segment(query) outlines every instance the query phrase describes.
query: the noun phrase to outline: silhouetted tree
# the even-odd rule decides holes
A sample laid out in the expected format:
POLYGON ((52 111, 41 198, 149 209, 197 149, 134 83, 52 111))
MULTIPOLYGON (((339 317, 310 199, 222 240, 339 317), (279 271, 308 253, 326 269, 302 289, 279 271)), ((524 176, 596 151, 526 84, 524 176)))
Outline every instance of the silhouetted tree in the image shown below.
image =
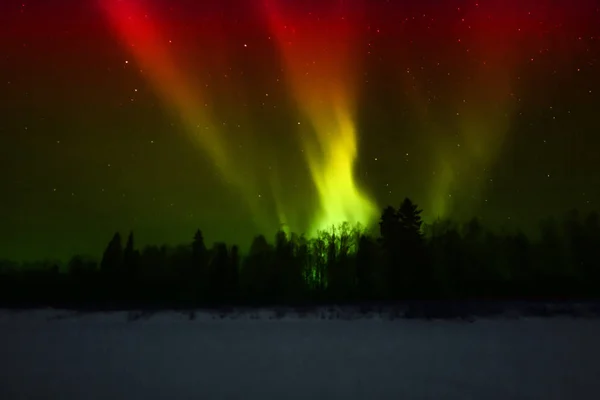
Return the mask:
POLYGON ((511 282, 513 295, 522 295, 527 292, 535 289, 537 283, 533 278, 531 260, 531 244, 528 238, 521 230, 512 235, 507 235, 503 238, 504 246, 500 247, 496 253, 496 257, 506 260, 503 266, 502 276, 504 280, 496 276, 496 280, 503 284, 507 282, 511 282))
POLYGON ((192 257, 189 274, 190 282, 190 290, 194 293, 192 297, 199 298, 206 298, 210 287, 210 276, 208 272, 208 251, 204 241, 204 237, 200 229, 198 229, 194 236, 192 244, 192 257))
POLYGON ((264 235, 257 235, 254 239, 250 247, 249 254, 243 262, 240 279, 243 292, 246 297, 255 300, 263 301, 269 298, 268 289, 269 275, 273 261, 273 251, 266 239, 264 235))
POLYGON ((310 270, 309 248, 309 244, 307 240, 304 236, 299 236, 292 234, 290 241, 290 245, 292 253, 292 259, 291 263, 286 269, 286 289, 285 291, 287 299, 298 304, 303 298, 306 298, 308 287, 305 277, 305 271, 310 270))
POLYGON ((140 254, 134 247, 134 239, 133 232, 130 232, 125 248, 123 252, 123 262, 126 275, 128 280, 131 284, 138 276, 138 265, 140 254))
POLYGON ((289 237, 283 230, 277 232, 275 239, 275 247, 274 262, 272 274, 272 281, 271 286, 276 285, 280 288, 269 289, 274 295, 283 301, 297 302, 300 298, 303 292, 304 280, 303 273, 307 260, 307 244, 305 239, 292 234, 289 237))
POLYGON ((315 238, 310 241, 310 248, 311 258, 309 263, 310 267, 306 272, 306 279, 316 299, 317 298, 323 298, 328 283, 327 280, 328 253, 330 252, 329 240, 326 232, 320 230, 315 238))
POLYGON ((165 269, 166 273, 164 277, 170 282, 170 286, 167 290, 174 293, 173 297, 186 304, 193 302, 196 297, 193 289, 195 284, 190 273, 192 266, 192 247, 189 243, 183 245, 179 245, 171 249, 167 248, 165 249, 167 265, 165 269))
POLYGON ((405 198, 398 211, 398 216, 401 228, 401 248, 403 268, 407 279, 406 280, 405 288, 412 297, 428 296, 431 292, 432 277, 432 273, 429 260, 426 251, 424 237, 422 231, 422 220, 421 216, 422 210, 408 198, 405 198))
POLYGON ((540 223, 540 238, 532 238, 517 230, 491 230, 475 218, 460 226, 449 220, 438 220, 426 225, 421 221, 421 210, 407 197, 397 210, 389 206, 382 211, 378 238, 345 223, 320 232, 311 239, 278 231, 271 245, 262 234, 255 237, 247 255, 242 258, 238 247, 218 242, 208 250, 201 231, 197 230, 191 243, 174 247, 148 246, 140 253, 135 248, 134 236, 131 232, 123 249, 119 233, 115 234, 103 252, 99 268, 93 260, 79 256, 73 257, 62 270, 56 261, 36 261, 17 264, 0 261, 0 303, 49 305, 62 307, 66 305, 124 307, 193 307, 210 301, 214 304, 271 302, 396 300, 409 297, 454 299, 505 296, 514 298, 548 296, 553 297, 598 296, 600 292, 600 218, 596 212, 584 217, 573 211, 558 221, 549 219, 540 223))
POLYGON ((153 245, 144 248, 140 257, 140 264, 143 268, 138 269, 139 278, 146 281, 158 281, 168 273, 164 270, 167 268, 167 250, 165 246, 160 247, 153 245))
POLYGON ((583 275, 587 278, 587 286, 591 294, 596 296, 600 295, 600 217, 597 212, 591 212, 586 218, 584 224, 585 244, 583 245, 582 266, 583 275))
POLYGON ((358 297, 363 300, 372 299, 377 296, 376 289, 376 279, 377 253, 377 245, 371 238, 364 234, 360 235, 356 257, 356 264, 357 286, 358 297))
POLYGON ((433 236, 430 247, 432 248, 433 270, 434 282, 439 294, 446 297, 464 297, 466 286, 465 260, 462 240, 457 228, 451 221, 437 221, 435 225, 435 236, 433 236))
POLYGON ((102 260, 100 265, 101 271, 109 275, 114 275, 120 273, 123 263, 123 253, 122 242, 120 234, 117 231, 114 235, 103 254, 102 260))
POLYGON ((462 243, 464 260, 464 276, 469 278, 470 283, 467 284, 470 286, 478 285, 480 287, 484 286, 488 277, 487 274, 490 270, 486 264, 488 261, 485 252, 486 251, 485 232, 478 218, 473 218, 462 226, 462 243))
POLYGON ((200 277, 206 268, 207 258, 207 248, 205 244, 203 234, 199 228, 195 233, 192 245, 192 253, 194 268, 195 271, 200 272, 199 277, 200 277))
POLYGON ((68 273, 72 278, 79 279, 85 279, 91 277, 95 271, 96 265, 93 261, 87 260, 81 255, 77 255, 72 257, 68 263, 68 273))
POLYGON ((275 236, 275 241, 274 258, 269 273, 268 290, 269 294, 275 301, 279 301, 285 295, 283 291, 284 287, 285 277, 288 272, 287 270, 292 262, 293 256, 293 250, 286 234, 283 230, 279 230, 275 236))
POLYGON ((211 298, 216 301, 229 301, 231 296, 230 289, 230 284, 232 280, 231 275, 229 255, 228 249, 226 243, 215 243, 212 252, 212 256, 210 264, 210 290, 211 298))
POLYGON ((422 240, 422 234, 421 230, 422 222, 421 216, 422 210, 408 198, 405 198, 397 212, 397 219, 398 219, 401 231, 402 239, 417 242, 422 240))
POLYGON ((545 294, 555 293, 562 290, 556 289, 559 287, 565 288, 569 287, 568 291, 572 291, 572 286, 575 279, 575 272, 571 267, 570 263, 567 256, 567 246, 563 238, 559 229, 559 225, 554 218, 549 218, 540 222, 541 238, 537 250, 537 263, 536 268, 539 272, 538 279, 543 283, 539 286, 545 294))
POLYGON ((240 260, 239 247, 235 244, 231 249, 229 260, 229 276, 228 289, 229 295, 231 300, 237 300, 239 296, 240 288, 240 260))
POLYGON ((397 211, 393 207, 389 206, 383 210, 379 223, 380 231, 379 242, 382 248, 385 259, 385 277, 387 297, 397 297, 402 290, 401 281, 402 283, 401 262, 401 226, 397 211))
POLYGON ((399 217, 397 211, 392 206, 388 206, 383 211, 379 222, 380 230, 380 242, 385 249, 390 250, 394 249, 399 244, 400 238, 399 238, 401 227, 399 217))
POLYGON ((409 198, 405 198, 398 210, 394 211, 392 207, 387 207, 382 214, 380 223, 381 241, 388 258, 388 279, 390 295, 394 297, 403 296, 414 296, 425 291, 430 284, 431 272, 427 261, 423 235, 421 229, 422 221, 420 215, 422 211, 409 198))
POLYGON ((358 232, 360 227, 353 228, 347 223, 343 223, 333 228, 324 234, 327 241, 327 290, 332 299, 341 300, 346 300, 355 295, 356 289, 356 264, 352 253, 356 251, 357 246, 356 242, 360 236, 358 232))

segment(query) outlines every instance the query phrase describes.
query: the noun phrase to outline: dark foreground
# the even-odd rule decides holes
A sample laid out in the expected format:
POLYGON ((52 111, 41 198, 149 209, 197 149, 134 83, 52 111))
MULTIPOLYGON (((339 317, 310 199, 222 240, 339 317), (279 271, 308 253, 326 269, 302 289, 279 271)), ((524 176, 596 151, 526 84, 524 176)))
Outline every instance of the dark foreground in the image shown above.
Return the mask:
MULTIPOLYGON (((133 311, 91 313, 63 310, 0 311, 0 398, 8 399, 217 399, 446 399, 599 399, 600 319, 584 311, 586 306, 578 305, 578 314, 540 318, 521 314, 514 308, 492 317, 469 316, 466 320, 410 319, 411 314, 401 314, 400 307, 363 310, 340 307, 305 309, 227 309, 208 311, 167 312, 133 311)), ((547 304, 544 309, 555 314, 568 314, 558 306, 547 304)))

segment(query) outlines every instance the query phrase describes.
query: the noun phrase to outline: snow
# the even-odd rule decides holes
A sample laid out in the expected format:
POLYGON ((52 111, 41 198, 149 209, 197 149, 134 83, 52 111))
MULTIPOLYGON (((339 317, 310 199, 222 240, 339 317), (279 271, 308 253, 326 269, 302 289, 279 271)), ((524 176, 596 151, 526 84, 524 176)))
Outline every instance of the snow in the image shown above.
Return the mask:
POLYGON ((324 309, 304 318, 295 314, 280 318, 272 311, 242 311, 230 314, 196 312, 193 319, 182 313, 166 312, 149 315, 124 312, 82 314, 68 311, 39 310, 19 312, 0 311, 0 399, 115 399, 498 399, 600 399, 600 318, 505 318, 481 318, 471 323, 459 320, 390 319, 376 314, 363 318, 331 318, 324 309))

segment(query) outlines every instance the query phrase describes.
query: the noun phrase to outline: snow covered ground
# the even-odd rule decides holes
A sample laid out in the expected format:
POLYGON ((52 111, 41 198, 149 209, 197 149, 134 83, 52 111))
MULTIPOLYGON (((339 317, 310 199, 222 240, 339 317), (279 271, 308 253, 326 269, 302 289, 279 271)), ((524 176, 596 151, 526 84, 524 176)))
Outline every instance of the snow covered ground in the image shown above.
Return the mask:
POLYGON ((147 317, 125 312, 80 314, 64 311, 0 311, 0 399, 103 399, 350 399, 537 399, 600 399, 600 318, 516 318, 496 317, 473 322, 397 319, 393 320, 377 315, 356 319, 330 319, 322 314, 276 318, 272 312, 245 312, 224 316, 198 312, 194 318, 173 312, 160 313, 147 317))

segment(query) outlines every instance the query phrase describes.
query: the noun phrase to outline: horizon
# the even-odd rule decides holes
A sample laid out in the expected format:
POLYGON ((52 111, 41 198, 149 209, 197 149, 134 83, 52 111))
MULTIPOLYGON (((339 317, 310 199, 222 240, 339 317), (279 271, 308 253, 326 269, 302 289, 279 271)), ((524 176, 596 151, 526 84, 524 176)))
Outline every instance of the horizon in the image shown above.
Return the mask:
MULTIPOLYGON (((250 247, 255 239, 260 236, 264 237, 271 246, 278 232, 284 232, 289 241, 294 237, 314 241, 322 234, 330 235, 334 230, 338 232, 345 226, 352 234, 365 235, 373 239, 381 238, 379 226, 381 219, 367 227, 360 224, 351 225, 347 222, 333 225, 329 228, 320 229, 316 234, 312 234, 292 232, 281 228, 269 234, 259 232, 240 243, 221 240, 206 240, 207 235, 203 229, 199 228, 191 232, 187 241, 168 243, 151 243, 140 241, 138 233, 131 229, 122 231, 113 231, 102 244, 96 244, 98 249, 95 254, 90 253, 74 252, 62 258, 34 255, 30 258, 16 259, 0 255, 0 262, 16 263, 21 265, 30 264, 56 265, 63 269, 75 258, 96 262, 100 261, 109 241, 115 234, 119 234, 124 245, 128 236, 132 234, 135 240, 135 249, 139 251, 152 247, 165 248, 172 251, 182 247, 192 248, 194 233, 199 230, 203 234, 208 248, 212 248, 221 243, 225 244, 228 248, 238 247, 240 256, 245 257, 249 255, 250 247)), ((582 214, 579 210, 572 209, 558 216, 547 216, 539 220, 535 226, 521 227, 517 225, 487 226, 484 220, 478 217, 462 220, 455 220, 449 217, 445 218, 438 218, 432 221, 423 220, 420 230, 426 240, 430 240, 432 236, 428 228, 433 227, 435 223, 449 224, 450 229, 456 229, 458 233, 463 234, 469 223, 475 221, 480 224, 483 234, 508 235, 523 234, 530 240, 539 240, 542 234, 542 225, 549 221, 560 225, 575 215, 579 222, 592 215, 600 216, 600 211, 593 210, 586 214, 582 214)), ((561 237, 568 233, 560 229, 557 234, 561 237)))

